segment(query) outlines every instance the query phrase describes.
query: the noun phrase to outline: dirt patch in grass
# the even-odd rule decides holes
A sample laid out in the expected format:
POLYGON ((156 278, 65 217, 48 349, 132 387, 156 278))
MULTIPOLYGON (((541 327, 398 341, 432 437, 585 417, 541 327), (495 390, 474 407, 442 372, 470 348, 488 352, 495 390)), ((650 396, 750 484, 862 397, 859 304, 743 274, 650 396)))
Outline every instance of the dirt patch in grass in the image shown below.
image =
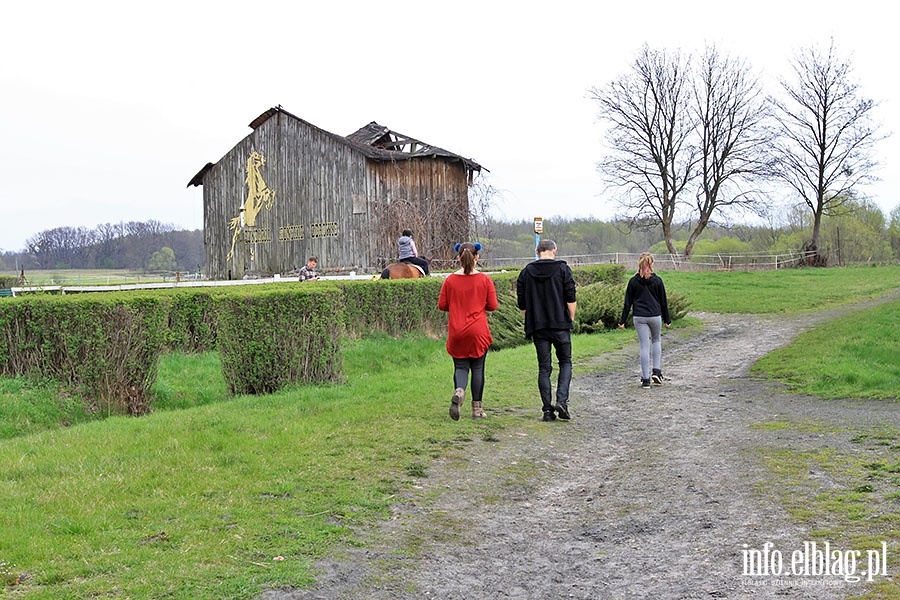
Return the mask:
MULTIPOLYGON (((791 569, 791 553, 804 550, 804 541, 830 542, 839 552, 852 549, 838 525, 792 513, 784 492, 799 484, 812 493, 842 484, 812 468, 776 475, 767 454, 815 452, 828 448, 859 454, 859 432, 884 427, 900 428, 900 411, 896 402, 831 401, 786 394, 781 387, 747 374, 755 359, 787 343, 804 329, 879 302, 875 300, 848 307, 788 317, 696 314, 703 324, 702 333, 667 332, 663 342, 663 371, 672 380, 648 390, 640 389, 636 346, 601 357, 574 378, 570 402, 571 422, 540 423, 539 399, 530 412, 513 415, 518 423, 487 441, 478 440, 428 466, 428 476, 409 488, 390 520, 358 533, 365 546, 348 548, 321 563, 314 588, 266 591, 263 600, 438 599, 514 598, 529 599, 847 598, 873 591, 869 585, 839 576, 746 575, 745 566, 749 550, 762 550, 768 541, 783 554, 784 569, 791 569)), ((876 541, 885 525, 875 519, 861 530, 876 541)), ((487 394, 485 409, 503 410, 487 394)), ((900 554, 892 543, 887 552, 900 554)), ((874 583, 890 581, 879 575, 874 583)))

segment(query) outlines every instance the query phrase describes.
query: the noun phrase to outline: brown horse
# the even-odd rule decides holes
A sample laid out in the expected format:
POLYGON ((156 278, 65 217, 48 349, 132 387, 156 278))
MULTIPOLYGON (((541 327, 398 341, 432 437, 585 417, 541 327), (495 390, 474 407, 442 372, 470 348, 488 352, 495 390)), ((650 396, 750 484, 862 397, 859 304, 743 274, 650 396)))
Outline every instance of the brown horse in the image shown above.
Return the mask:
POLYGON ((401 262, 391 263, 386 269, 382 270, 381 279, 409 279, 422 278, 425 276, 423 270, 419 267, 412 264, 401 262))

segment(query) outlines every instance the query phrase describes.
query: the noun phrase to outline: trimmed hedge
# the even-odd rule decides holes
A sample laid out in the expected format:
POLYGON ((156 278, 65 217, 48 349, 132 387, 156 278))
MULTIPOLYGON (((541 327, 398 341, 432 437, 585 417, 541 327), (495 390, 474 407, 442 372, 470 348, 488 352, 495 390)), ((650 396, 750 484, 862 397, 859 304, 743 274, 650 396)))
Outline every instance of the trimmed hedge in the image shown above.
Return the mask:
POLYGON ((353 338, 361 338, 377 330, 392 336, 418 331, 427 335, 443 335, 446 330, 447 315, 436 307, 443 279, 437 278, 390 280, 334 282, 343 292, 343 307, 345 318, 346 334, 353 338))
MULTIPOLYGON (((626 285, 624 268, 619 265, 617 269, 596 269, 574 268, 573 273, 577 287, 577 308, 573 333, 595 333, 616 327, 622 310, 626 285)), ((514 290, 500 297, 498 310, 489 315, 489 323, 494 341, 491 347, 494 351, 529 343, 524 334, 524 316, 517 306, 517 298, 514 290)), ((678 293, 667 291, 667 296, 671 318, 675 321, 683 317, 687 312, 689 304, 686 298, 678 293)), ((631 315, 628 324, 633 324, 631 315)))
POLYGON ((271 393, 290 383, 336 381, 340 379, 342 359, 340 351, 340 340, 343 329, 342 306, 343 295, 339 289, 329 289, 311 285, 279 290, 267 290, 217 297, 214 302, 217 324, 216 334, 226 382, 234 394, 271 393))
MULTIPOLYGON (((0 326, 6 337, 0 343, 0 374, 54 378, 78 388, 95 406, 112 412, 137 415, 150 411, 149 390, 155 379, 158 356, 164 351, 200 352, 219 349, 225 378, 232 393, 270 393, 288 384, 339 381, 342 375, 341 338, 360 338, 377 330, 395 336, 413 332, 436 336, 445 336, 447 315, 436 307, 443 278, 413 280, 363 281, 327 281, 300 284, 284 282, 236 288, 181 288, 138 292, 109 292, 56 296, 29 296, 0 303, 0 326)), ((597 331, 615 324, 624 294, 625 268, 620 265, 598 265, 572 268, 579 289, 575 331, 597 331)), ((515 285, 519 271, 490 273, 498 292, 499 309, 488 316, 496 349, 525 344, 523 316, 516 306, 515 285)), ((670 294, 670 308, 677 319, 687 310, 679 308, 679 297, 670 294)))
POLYGON ((159 297, 127 295, 123 293, 111 293, 103 296, 42 296, 19 298, 3 303, 0 313, 0 329, 5 333, 0 348, 0 374, 11 376, 21 375, 37 378, 53 378, 73 387, 92 402, 88 409, 124 414, 139 415, 150 411, 150 389, 156 377, 158 358, 164 344, 167 309, 165 301, 159 297))
POLYGON ((174 294, 169 303, 167 346, 168 350, 175 350, 187 353, 200 353, 217 349, 216 322, 214 303, 214 294, 207 290, 186 290, 182 293, 174 294))

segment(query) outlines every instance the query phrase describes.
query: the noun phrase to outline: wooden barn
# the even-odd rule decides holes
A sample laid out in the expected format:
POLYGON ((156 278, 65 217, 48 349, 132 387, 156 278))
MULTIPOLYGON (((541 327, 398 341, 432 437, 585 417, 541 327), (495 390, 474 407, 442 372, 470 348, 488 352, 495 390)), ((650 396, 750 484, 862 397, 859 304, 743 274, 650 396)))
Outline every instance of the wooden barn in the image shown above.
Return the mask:
POLYGON ((238 279, 248 276, 287 274, 305 264, 308 256, 317 255, 320 268, 377 272, 397 257, 397 240, 403 229, 412 229, 420 253, 430 258, 452 259, 452 245, 466 238, 469 228, 468 188, 482 167, 474 161, 398 133, 374 122, 345 137, 324 131, 277 106, 263 113, 249 124, 253 131, 216 163, 208 163, 189 181, 188 186, 203 185, 204 225, 207 276, 213 279, 238 279))

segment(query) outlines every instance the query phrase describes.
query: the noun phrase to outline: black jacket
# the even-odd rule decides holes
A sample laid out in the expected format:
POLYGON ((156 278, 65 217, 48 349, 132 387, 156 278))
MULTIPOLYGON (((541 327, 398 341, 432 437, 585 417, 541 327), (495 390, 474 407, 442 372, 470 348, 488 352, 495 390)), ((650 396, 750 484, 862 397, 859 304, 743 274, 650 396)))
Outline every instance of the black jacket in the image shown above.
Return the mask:
POLYGON ((535 331, 543 329, 572 330, 573 323, 566 304, 576 302, 576 288, 572 272, 565 261, 552 259, 540 259, 526 265, 518 276, 516 286, 518 308, 525 311, 525 335, 530 338, 535 331))
POLYGON ((645 279, 636 273, 629 281, 626 289, 623 312, 618 324, 624 324, 628 318, 629 310, 633 307, 633 316, 648 317, 661 316, 664 323, 670 324, 671 320, 668 309, 665 287, 661 277, 652 273, 649 279, 645 279))

